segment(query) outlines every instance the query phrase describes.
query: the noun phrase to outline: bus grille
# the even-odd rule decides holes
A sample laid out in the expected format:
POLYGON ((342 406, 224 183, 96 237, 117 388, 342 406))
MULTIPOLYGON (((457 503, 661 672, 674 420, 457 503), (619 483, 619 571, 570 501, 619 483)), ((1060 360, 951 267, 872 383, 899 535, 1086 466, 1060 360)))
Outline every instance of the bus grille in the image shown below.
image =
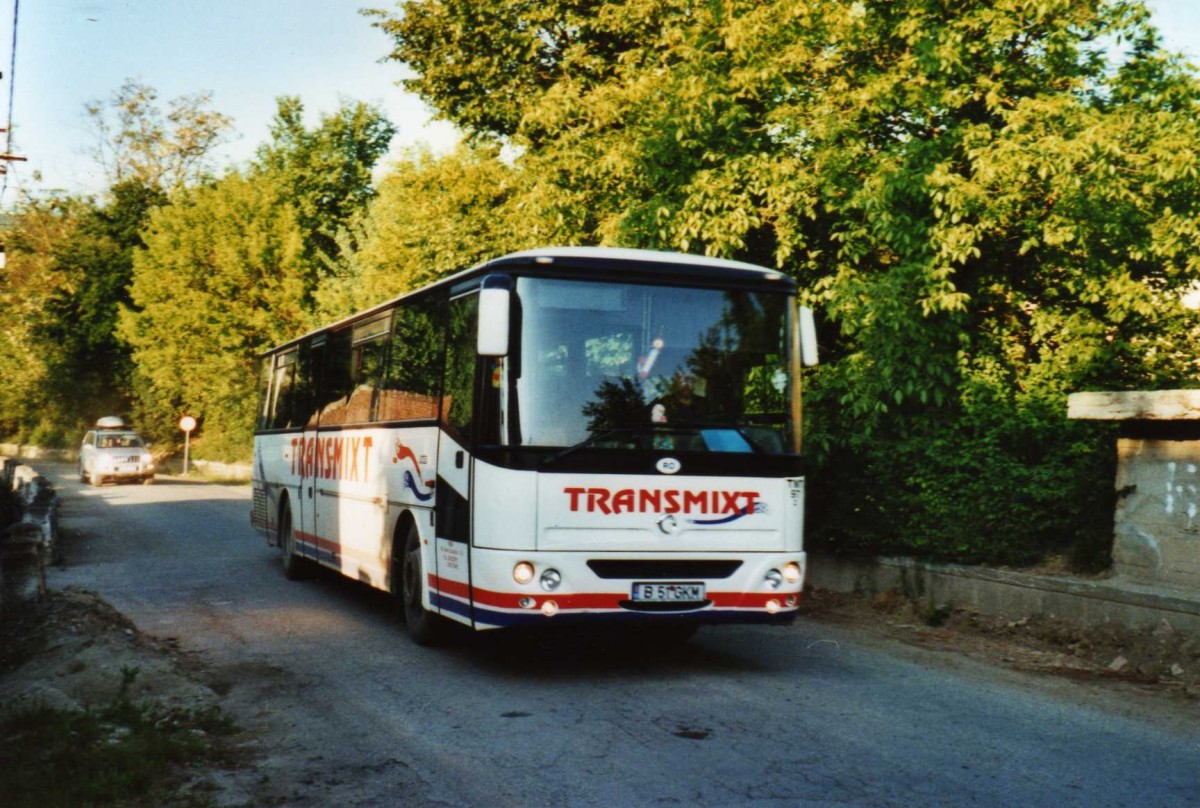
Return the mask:
POLYGON ((267 494, 265 488, 258 486, 254 486, 252 493, 251 525, 262 530, 267 530, 269 526, 268 517, 268 509, 267 494))
POLYGON ((653 580, 704 579, 721 579, 730 577, 743 563, 738 560, 654 560, 632 559, 592 559, 587 562, 588 566, 600 579, 653 580))

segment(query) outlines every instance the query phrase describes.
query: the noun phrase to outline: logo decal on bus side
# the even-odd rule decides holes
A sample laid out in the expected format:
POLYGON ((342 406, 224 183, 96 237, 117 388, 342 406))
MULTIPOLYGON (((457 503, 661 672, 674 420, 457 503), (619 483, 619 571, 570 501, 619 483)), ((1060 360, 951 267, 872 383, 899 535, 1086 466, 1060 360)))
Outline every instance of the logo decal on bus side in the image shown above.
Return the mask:
POLYGON ((765 502, 757 501, 752 506, 748 506, 741 511, 732 515, 714 519, 690 519, 689 522, 699 525, 711 525, 728 524, 752 513, 763 514, 767 513, 767 506, 765 502))
POLYGON ((674 474, 681 470, 682 465, 676 458, 665 457, 658 460, 656 464, 656 468, 660 473, 667 474, 674 474))
POLYGON ((433 496, 432 488, 436 484, 432 481, 426 481, 421 477, 420 462, 414 451, 397 438, 395 442, 395 450, 391 463, 396 464, 403 460, 408 460, 412 464, 416 474, 406 469, 403 474, 403 484, 420 502, 428 502, 433 496), (420 479, 421 485, 417 486, 420 479))

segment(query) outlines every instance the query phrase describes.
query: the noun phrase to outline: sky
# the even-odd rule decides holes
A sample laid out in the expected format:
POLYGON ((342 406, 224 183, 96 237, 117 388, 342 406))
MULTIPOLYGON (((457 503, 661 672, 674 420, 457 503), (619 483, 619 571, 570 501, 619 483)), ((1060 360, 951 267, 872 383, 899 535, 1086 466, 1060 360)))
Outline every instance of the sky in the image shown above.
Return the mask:
POLYGON ((391 40, 358 12, 363 7, 394 8, 394 0, 33 0, 0 0, 0 121, 11 87, 13 95, 13 153, 27 157, 27 163, 12 163, 3 205, 12 204, 20 190, 37 192, 54 188, 90 194, 105 189, 104 178, 88 153, 99 142, 83 114, 88 102, 109 99, 128 78, 155 87, 162 108, 172 99, 199 92, 212 92, 209 108, 233 118, 237 136, 218 155, 217 166, 245 163, 267 139, 278 96, 300 96, 309 125, 315 125, 321 113, 335 113, 343 99, 377 104, 400 130, 392 149, 424 143, 439 151, 451 149, 458 137, 450 124, 434 122, 422 102, 395 85, 406 74, 397 62, 379 63, 390 52, 391 40), (16 68, 10 69, 14 2, 18 2, 16 68))
MULTIPOLYGON (((83 111, 88 102, 107 100, 129 78, 156 88, 163 108, 169 100, 198 92, 211 92, 210 108, 234 118, 235 138, 216 155, 217 167, 247 162, 267 137, 278 96, 298 95, 305 106, 308 123, 313 126, 321 113, 334 113, 343 100, 376 103, 399 129, 392 153, 422 143, 439 152, 451 149, 458 137, 450 124, 435 121, 422 102, 396 85, 405 75, 401 64, 380 61, 390 52, 391 40, 358 13, 361 7, 396 8, 396 0, 22 0, 0 0, 0 121, 11 91, 13 152, 28 161, 11 163, 0 204, 11 205, 21 192, 39 193, 57 188, 72 193, 97 193, 105 189, 105 179, 88 152, 98 144, 83 111), (11 65, 14 6, 17 2, 16 59, 11 65)), ((1168 47, 1185 53, 1200 66, 1200 3, 1195 0, 1150 0, 1149 4, 1168 47)))

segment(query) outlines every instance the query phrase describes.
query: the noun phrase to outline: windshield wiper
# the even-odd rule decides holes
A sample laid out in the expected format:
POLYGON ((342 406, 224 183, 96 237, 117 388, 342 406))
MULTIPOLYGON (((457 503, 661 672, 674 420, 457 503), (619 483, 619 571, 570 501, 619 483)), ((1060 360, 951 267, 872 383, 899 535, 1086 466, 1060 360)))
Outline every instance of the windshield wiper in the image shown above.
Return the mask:
POLYGON ((579 450, 617 435, 634 433, 642 431, 642 427, 625 426, 612 428, 593 433, 583 440, 565 448, 543 459, 541 465, 548 466, 554 464, 579 450))

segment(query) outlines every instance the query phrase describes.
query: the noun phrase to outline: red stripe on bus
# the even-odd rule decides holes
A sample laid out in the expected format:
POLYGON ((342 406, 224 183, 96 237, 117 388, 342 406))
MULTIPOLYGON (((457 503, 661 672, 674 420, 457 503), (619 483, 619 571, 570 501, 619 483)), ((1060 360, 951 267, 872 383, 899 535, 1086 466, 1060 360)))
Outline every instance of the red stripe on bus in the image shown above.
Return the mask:
MULTIPOLYGON (((534 598, 535 608, 539 608, 547 600, 554 600, 561 610, 620 609, 621 602, 629 599, 628 593, 529 594, 491 591, 429 574, 429 586, 439 592, 466 600, 474 599, 481 606, 506 609, 521 609, 520 602, 523 598, 534 598)), ((793 593, 717 592, 709 592, 706 597, 718 608, 736 608, 765 609, 768 601, 775 600, 781 603, 793 593)))

